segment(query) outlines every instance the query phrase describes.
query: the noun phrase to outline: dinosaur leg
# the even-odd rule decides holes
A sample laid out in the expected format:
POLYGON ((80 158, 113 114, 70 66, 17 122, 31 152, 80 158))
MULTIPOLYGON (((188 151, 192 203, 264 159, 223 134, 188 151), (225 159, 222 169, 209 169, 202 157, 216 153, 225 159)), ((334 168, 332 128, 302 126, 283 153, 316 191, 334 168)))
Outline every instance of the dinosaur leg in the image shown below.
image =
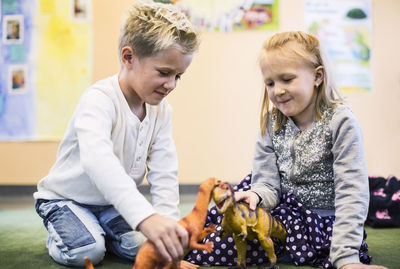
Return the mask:
POLYGON ((245 238, 246 240, 248 234, 247 232, 247 228, 245 224, 241 226, 241 233, 237 235, 239 239, 240 237, 241 239, 241 240, 245 241, 245 238))
POLYGON ((233 238, 237 249, 237 262, 238 266, 246 267, 246 255, 247 241, 242 239, 242 237, 235 234, 233 234, 233 238))
POLYGON ((216 231, 216 225, 214 224, 212 224, 210 225, 204 229, 202 231, 198 238, 198 241, 202 241, 206 236, 212 233, 215 233, 216 231))
POLYGON ((240 234, 237 234, 238 238, 240 238, 244 241, 247 237, 248 233, 247 230, 247 226, 246 219, 244 218, 236 218, 235 221, 236 221, 235 226, 240 229, 240 234))
POLYGON ((214 243, 210 241, 205 243, 201 243, 197 242, 197 237, 195 236, 193 236, 190 238, 189 247, 191 249, 206 250, 208 253, 212 252, 214 245, 214 243))
POLYGON ((271 238, 266 236, 261 236, 260 234, 259 239, 260 243, 267 254, 271 264, 271 267, 274 268, 277 260, 277 258, 274 251, 274 247, 273 242, 271 238))
POLYGON ((213 232, 216 232, 216 227, 213 223, 200 232, 196 229, 187 230, 192 233, 191 234, 189 244, 189 248, 192 249, 205 250, 210 253, 213 249, 214 245, 213 242, 199 243, 201 241, 209 234, 213 232))

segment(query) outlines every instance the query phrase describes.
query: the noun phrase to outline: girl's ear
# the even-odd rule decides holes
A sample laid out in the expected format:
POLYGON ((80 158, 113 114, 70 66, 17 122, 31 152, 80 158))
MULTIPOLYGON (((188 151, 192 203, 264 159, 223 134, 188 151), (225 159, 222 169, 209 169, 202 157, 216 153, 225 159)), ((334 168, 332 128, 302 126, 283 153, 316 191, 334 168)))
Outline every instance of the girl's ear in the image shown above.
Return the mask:
POLYGON ((121 61, 123 65, 132 65, 133 61, 134 54, 133 50, 130 46, 126 46, 121 49, 121 61))
POLYGON ((315 68, 314 72, 315 76, 315 86, 318 87, 319 87, 319 85, 323 82, 324 78, 324 73, 325 75, 324 68, 323 66, 317 66, 319 67, 315 68))

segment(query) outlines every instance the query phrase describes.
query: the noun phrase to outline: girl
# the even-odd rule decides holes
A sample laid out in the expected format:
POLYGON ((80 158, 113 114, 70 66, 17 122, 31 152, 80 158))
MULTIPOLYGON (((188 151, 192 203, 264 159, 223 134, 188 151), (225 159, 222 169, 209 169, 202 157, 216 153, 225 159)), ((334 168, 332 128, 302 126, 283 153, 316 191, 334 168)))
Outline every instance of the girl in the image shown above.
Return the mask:
MULTIPOLYGON (((369 202, 368 179, 360 126, 350 109, 342 103, 342 98, 331 80, 326 60, 321 52, 319 41, 314 36, 300 32, 286 32, 276 34, 264 43, 259 60, 260 67, 265 84, 265 88, 261 114, 261 131, 256 143, 252 175, 239 185, 239 189, 246 187, 247 191, 235 192, 235 200, 248 202, 252 210, 258 205, 274 211, 271 213, 284 224, 287 230, 286 249, 291 261, 297 265, 307 265, 326 268, 385 268, 378 266, 369 266, 361 263, 370 263, 371 259, 366 253, 365 235, 363 227, 367 215, 369 202), (251 176, 251 188, 247 186, 251 176), (273 106, 269 109, 270 101, 273 106)), ((231 237, 224 241, 212 234, 211 240, 215 241, 215 252, 220 252, 226 263, 235 264, 235 252, 231 237)), ((266 260, 258 242, 250 242, 247 254, 247 264, 260 264, 266 260)), ((225 262, 215 257, 206 257, 201 253, 191 253, 187 259, 194 263, 216 261, 221 265, 225 262)), ((214 221, 219 222, 222 216, 217 216, 214 221)), ((212 209, 209 220, 214 218, 212 209)))

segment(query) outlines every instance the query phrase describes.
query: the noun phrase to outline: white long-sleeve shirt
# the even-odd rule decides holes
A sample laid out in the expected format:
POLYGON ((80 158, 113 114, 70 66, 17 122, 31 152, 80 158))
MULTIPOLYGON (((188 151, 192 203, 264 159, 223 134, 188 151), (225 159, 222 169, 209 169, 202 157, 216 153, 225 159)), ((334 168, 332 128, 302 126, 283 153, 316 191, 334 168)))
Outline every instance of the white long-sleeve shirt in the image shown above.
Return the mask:
POLYGON ((133 229, 143 220, 156 212, 164 216, 178 219, 179 187, 177 177, 178 162, 174 143, 172 138, 171 121, 172 110, 165 99, 157 106, 146 105, 146 117, 141 121, 132 113, 119 85, 118 80, 118 74, 98 82, 84 92, 68 126, 65 135, 60 144, 57 155, 57 160, 47 176, 40 180, 38 184, 38 191, 34 193, 34 199, 66 199, 73 200, 79 203, 91 205, 113 205, 133 229), (146 168, 151 195, 152 204, 138 191, 137 186, 141 184, 146 172, 146 168))

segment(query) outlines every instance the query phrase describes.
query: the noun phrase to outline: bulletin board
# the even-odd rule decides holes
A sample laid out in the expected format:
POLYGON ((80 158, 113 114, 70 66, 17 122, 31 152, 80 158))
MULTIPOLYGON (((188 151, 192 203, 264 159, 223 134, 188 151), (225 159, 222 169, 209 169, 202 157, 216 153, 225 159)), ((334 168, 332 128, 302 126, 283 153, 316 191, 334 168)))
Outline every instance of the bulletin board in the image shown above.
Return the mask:
POLYGON ((90 0, 2 0, 0 7, 1 30, 0 57, 1 74, 0 81, 0 141, 59 141, 64 133, 68 121, 78 100, 84 89, 90 85, 92 76, 92 16, 90 0))
POLYGON ((327 0, 323 1, 317 0, 307 0, 305 3, 305 19, 307 31, 317 36, 321 42, 333 65, 335 78, 339 89, 344 93, 364 93, 372 91, 372 85, 373 77, 371 68, 372 64, 372 4, 371 0, 327 0))
POLYGON ((155 0, 156 2, 171 3, 179 7, 182 12, 186 14, 194 26, 204 31, 228 32, 248 30, 279 30, 279 23, 278 0, 200 0, 155 0))

